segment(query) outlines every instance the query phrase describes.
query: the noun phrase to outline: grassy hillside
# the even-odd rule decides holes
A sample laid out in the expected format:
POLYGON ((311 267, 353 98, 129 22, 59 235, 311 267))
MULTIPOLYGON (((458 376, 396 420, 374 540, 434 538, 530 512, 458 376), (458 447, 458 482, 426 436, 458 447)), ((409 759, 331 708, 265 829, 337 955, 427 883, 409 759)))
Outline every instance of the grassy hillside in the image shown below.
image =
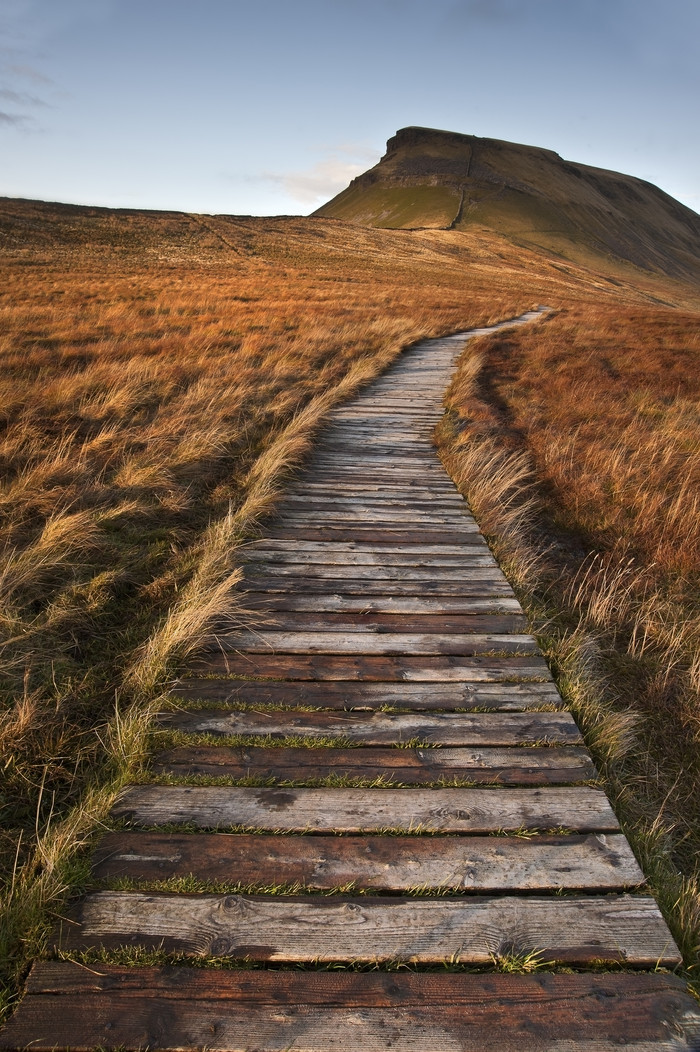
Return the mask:
POLYGON ((649 183, 621 174, 567 162, 552 151, 473 136, 408 127, 388 141, 386 154, 376 166, 353 181, 349 187, 315 213, 369 226, 396 228, 440 227, 465 231, 483 225, 522 245, 540 249, 610 272, 625 264, 696 280, 700 277, 700 217, 649 183))
MULTIPOLYGON (((574 347, 576 363, 609 354, 608 339, 596 343, 612 319, 651 319, 647 353, 614 361, 622 391, 633 374, 636 391, 659 383, 654 349, 665 334, 664 363, 683 359, 679 383, 695 363, 696 348, 689 335, 698 304, 695 288, 656 274, 620 268, 612 275, 517 246, 500 232, 472 226, 455 231, 373 229, 329 219, 227 217, 101 209, 0 200, 0 381, 3 409, 0 434, 0 619, 2 624, 0 718, 2 793, 0 861, 5 896, 0 941, 9 1004, 27 961, 41 945, 47 922, 83 877, 79 858, 121 784, 136 771, 148 748, 148 719, 176 669, 217 617, 245 618, 244 601, 236 594, 236 547, 254 532, 330 407, 377 373, 409 342, 509 317, 542 302, 559 311, 553 346, 574 347)), ((544 365, 535 382, 517 373, 518 344, 497 362, 484 396, 503 412, 510 398, 527 417, 527 405, 550 397, 544 365)), ((604 380, 585 410, 602 421, 592 443, 621 441, 628 419, 614 410, 603 417, 604 380)), ((686 499, 682 471, 650 476, 671 501, 686 499)), ((561 500, 533 438, 530 455, 554 506, 561 500)), ((575 523, 583 557, 601 541, 594 529, 575 523)), ((612 481, 605 490, 622 523, 628 513, 612 481)), ((588 507, 587 485, 574 472, 568 486, 588 507)), ((513 416, 513 428, 523 437, 527 428, 513 416)), ((574 420, 575 399, 562 410, 574 420)), ((657 406, 650 394, 649 422, 657 406)))

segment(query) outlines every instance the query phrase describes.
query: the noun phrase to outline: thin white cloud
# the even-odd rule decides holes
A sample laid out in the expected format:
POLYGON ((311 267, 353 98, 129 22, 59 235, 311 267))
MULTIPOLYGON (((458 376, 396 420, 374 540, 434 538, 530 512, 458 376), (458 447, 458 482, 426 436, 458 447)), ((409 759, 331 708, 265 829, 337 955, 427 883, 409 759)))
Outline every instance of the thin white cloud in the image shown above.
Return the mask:
POLYGON ((377 161, 377 152, 364 147, 348 145, 338 147, 328 156, 306 170, 283 173, 264 173, 263 179, 280 185, 291 198, 305 205, 317 205, 334 196, 347 186, 350 181, 377 161))

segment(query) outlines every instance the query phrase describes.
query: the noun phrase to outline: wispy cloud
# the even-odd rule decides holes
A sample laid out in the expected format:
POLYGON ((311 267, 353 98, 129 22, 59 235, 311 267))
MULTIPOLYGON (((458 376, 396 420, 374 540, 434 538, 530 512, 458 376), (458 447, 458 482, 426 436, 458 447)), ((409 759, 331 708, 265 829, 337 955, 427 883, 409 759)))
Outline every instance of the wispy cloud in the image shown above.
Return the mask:
POLYGON ((0 100, 15 105, 23 107, 34 107, 32 106, 44 107, 48 105, 44 100, 34 95, 28 93, 5 88, 0 88, 0 100))
POLYGON ((262 175, 262 179, 280 185, 290 197, 306 205, 316 205, 332 197, 346 187, 352 179, 363 172, 378 159, 376 152, 363 147, 341 146, 306 170, 281 173, 267 172, 262 175))
POLYGON ((28 121, 26 115, 9 113, 0 109, 0 125, 17 127, 24 124, 28 121))
POLYGON ((8 72, 13 75, 26 79, 36 84, 41 84, 47 86, 53 86, 54 82, 48 77, 32 66, 27 64, 13 64, 8 67, 8 72))

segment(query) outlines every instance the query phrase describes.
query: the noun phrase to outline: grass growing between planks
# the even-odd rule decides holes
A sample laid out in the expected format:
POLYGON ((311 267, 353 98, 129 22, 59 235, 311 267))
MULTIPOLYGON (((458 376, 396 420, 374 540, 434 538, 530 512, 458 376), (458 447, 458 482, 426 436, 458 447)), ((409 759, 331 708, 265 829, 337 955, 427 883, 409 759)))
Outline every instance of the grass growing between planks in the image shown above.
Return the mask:
POLYGON ((700 529, 698 525, 700 350, 697 314, 649 308, 610 312, 602 306, 569 309, 536 328, 469 344, 447 397, 448 412, 440 426, 438 440, 446 466, 465 493, 530 616, 558 682, 593 751, 608 792, 674 934, 694 983, 700 982, 700 708, 698 652, 700 641, 700 529))

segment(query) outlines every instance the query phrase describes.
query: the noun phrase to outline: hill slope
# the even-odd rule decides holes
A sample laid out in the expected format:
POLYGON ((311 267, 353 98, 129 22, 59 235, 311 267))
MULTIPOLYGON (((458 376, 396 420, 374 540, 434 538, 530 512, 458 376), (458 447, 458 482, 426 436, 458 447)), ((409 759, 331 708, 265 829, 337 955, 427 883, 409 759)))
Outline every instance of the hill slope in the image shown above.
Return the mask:
POLYGON ((584 263, 600 266, 601 258, 616 263, 620 260, 678 277, 700 278, 700 216, 654 186, 633 177, 565 161, 553 151, 496 140, 409 126, 388 141, 386 154, 375 167, 353 180, 347 188, 313 214, 337 218, 363 225, 396 229, 437 228, 463 230, 476 226, 487 226, 523 245, 543 249, 584 263))

